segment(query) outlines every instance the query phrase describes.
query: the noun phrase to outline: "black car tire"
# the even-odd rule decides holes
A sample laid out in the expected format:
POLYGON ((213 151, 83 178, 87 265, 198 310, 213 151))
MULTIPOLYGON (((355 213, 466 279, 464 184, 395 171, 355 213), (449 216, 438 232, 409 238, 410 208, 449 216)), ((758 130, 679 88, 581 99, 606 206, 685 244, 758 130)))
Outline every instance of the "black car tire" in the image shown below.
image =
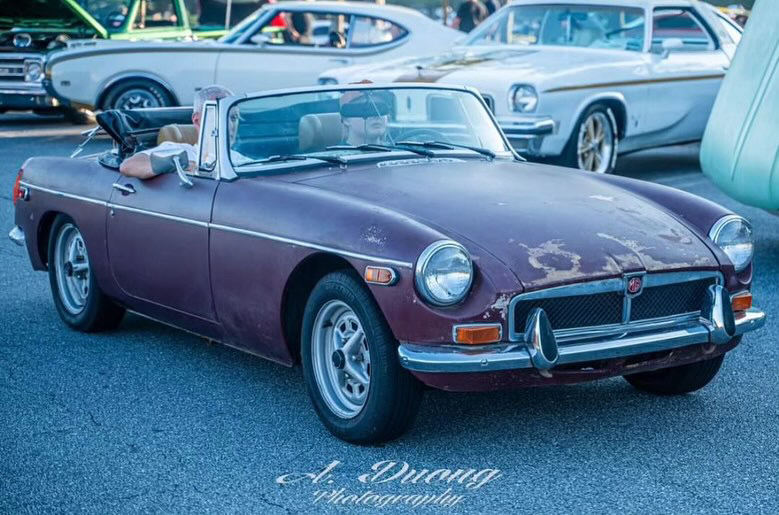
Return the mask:
POLYGON ((78 313, 73 313, 66 308, 63 300, 58 277, 59 261, 56 255, 57 249, 57 242, 62 232, 74 228, 78 231, 77 227, 71 218, 65 215, 58 215, 52 226, 48 243, 48 272, 51 289, 55 306, 59 315, 65 324, 74 329, 83 332, 97 332, 115 329, 121 323, 125 310, 106 297, 97 283, 94 274, 90 270, 87 285, 87 293, 83 307, 78 313))
POLYGON ((655 394, 668 396, 686 394, 699 390, 711 382, 717 374, 724 360, 725 354, 716 357, 684 365, 652 371, 627 375, 623 377, 636 389, 655 394))
POLYGON ((558 158, 554 160, 556 164, 571 168, 582 169, 579 164, 578 148, 579 142, 579 135, 583 125, 592 117, 596 117, 605 124, 603 129, 608 131, 611 136, 612 143, 611 148, 611 152, 605 160, 607 164, 605 168, 601 173, 612 173, 615 167, 618 150, 619 136, 618 129, 615 117, 611 108, 604 104, 600 103, 594 103, 580 116, 576 123, 569 139, 564 148, 563 152, 558 158))
POLYGON ((112 87, 105 96, 101 106, 102 110, 116 109, 120 109, 124 108, 120 105, 124 103, 122 97, 132 91, 136 91, 140 94, 144 96, 157 105, 138 105, 131 108, 152 107, 167 107, 175 105, 173 99, 169 93, 162 86, 150 80, 144 79, 131 79, 119 83, 112 87))
POLYGON ((304 376, 307 390, 319 418, 333 435, 348 442, 359 444, 374 444, 397 438, 411 426, 418 411, 423 391, 421 383, 400 365, 397 352, 398 344, 372 295, 357 274, 352 271, 340 271, 328 274, 317 283, 308 298, 303 317, 301 349, 304 376), (322 391, 327 386, 319 383, 314 370, 317 350, 315 341, 314 326, 319 323, 319 315, 326 305, 333 302, 345 304, 359 320, 363 330, 370 358, 370 383, 364 403, 360 411, 350 419, 339 416, 328 404, 322 391))

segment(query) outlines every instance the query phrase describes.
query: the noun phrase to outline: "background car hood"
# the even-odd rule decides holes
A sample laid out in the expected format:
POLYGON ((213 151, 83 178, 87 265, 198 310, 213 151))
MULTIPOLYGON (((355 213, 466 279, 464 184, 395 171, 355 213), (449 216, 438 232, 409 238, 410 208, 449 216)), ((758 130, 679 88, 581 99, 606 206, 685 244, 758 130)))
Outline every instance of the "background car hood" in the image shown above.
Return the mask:
POLYGON ((84 9, 73 0, 0 0, 0 30, 21 29, 28 32, 36 29, 57 28, 72 30, 82 28, 90 29, 104 39, 108 35, 106 29, 84 9))
POLYGON ((437 82, 456 83, 481 78, 494 82, 503 79, 511 83, 519 81, 538 82, 562 75, 575 73, 581 68, 591 68, 593 64, 615 65, 626 61, 639 60, 641 54, 603 49, 593 49, 547 46, 534 46, 512 47, 502 46, 483 46, 459 47, 443 55, 394 60, 376 65, 361 65, 323 73, 322 77, 333 77, 342 82, 365 78, 378 82, 437 82))
POLYGON ((588 279, 615 276, 628 272, 718 268, 718 261, 698 236, 659 206, 586 173, 541 165, 469 160, 461 163, 427 164, 396 166, 349 167, 345 172, 305 179, 305 184, 360 198, 414 218, 470 247, 475 257, 480 253, 474 244, 498 258, 514 272, 527 289, 536 289, 588 279))

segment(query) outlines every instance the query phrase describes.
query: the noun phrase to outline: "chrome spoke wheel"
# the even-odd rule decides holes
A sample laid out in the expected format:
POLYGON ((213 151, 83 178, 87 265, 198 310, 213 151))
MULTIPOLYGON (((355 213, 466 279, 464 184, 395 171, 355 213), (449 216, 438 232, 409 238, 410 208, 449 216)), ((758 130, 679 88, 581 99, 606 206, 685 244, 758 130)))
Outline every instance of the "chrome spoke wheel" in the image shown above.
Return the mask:
POLYGON ((356 417, 361 411, 366 403, 371 381, 371 366, 369 349, 363 326, 356 314, 344 301, 332 300, 324 304, 317 314, 313 328, 311 352, 312 363, 317 386, 330 410, 340 418, 349 419, 356 417))
POLYGON ((606 113, 597 111, 591 114, 584 120, 579 129, 577 144, 578 167, 583 170, 598 173, 606 173, 610 168, 614 150, 614 135, 611 123, 606 113))
POLYGON ((115 103, 115 108, 127 110, 132 109, 147 108, 162 107, 158 98, 150 91, 143 88, 133 88, 125 91, 118 97, 115 103))
POLYGON ((54 253, 54 263, 51 264, 55 269, 59 297, 66 310, 73 315, 77 315, 83 311, 89 294, 90 268, 88 254, 81 234, 74 224, 68 223, 62 227, 57 236, 54 253))

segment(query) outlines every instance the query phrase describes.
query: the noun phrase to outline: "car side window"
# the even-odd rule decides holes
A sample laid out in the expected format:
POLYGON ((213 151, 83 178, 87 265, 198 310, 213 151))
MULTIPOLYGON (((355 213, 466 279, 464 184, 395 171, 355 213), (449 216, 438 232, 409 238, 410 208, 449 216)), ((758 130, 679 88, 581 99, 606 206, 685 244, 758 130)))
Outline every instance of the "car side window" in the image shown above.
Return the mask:
POLYGON ((343 14, 315 12, 311 11, 287 11, 281 10, 263 25, 247 40, 247 44, 254 45, 274 45, 341 48, 346 48, 350 16, 343 14))
POLYGON ((362 48, 380 45, 392 42, 400 39, 406 36, 407 30, 389 21, 377 18, 362 16, 355 16, 354 23, 353 32, 351 36, 351 48, 362 48))
POLYGON ((663 52, 663 41, 674 39, 682 40, 681 51, 707 51, 714 50, 716 46, 709 33, 698 18, 689 9, 671 8, 660 8, 654 10, 653 21, 652 52, 663 52))

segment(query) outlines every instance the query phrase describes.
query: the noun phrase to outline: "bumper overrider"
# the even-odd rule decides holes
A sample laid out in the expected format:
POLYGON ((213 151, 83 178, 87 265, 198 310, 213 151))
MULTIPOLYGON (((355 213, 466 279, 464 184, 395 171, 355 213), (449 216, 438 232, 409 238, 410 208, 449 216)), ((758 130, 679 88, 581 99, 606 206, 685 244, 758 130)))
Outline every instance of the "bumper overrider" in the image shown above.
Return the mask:
POLYGON ((25 247, 25 236, 24 232, 22 228, 18 226, 14 226, 9 233, 9 239, 14 243, 19 246, 25 247))
POLYGON ((546 116, 516 116, 512 117, 502 117, 497 120, 502 130, 514 148, 518 151, 526 151, 532 153, 537 153, 545 137, 555 133, 557 125, 553 118, 546 116))
POLYGON ((765 313, 755 308, 733 313, 729 292, 720 284, 708 287, 701 312, 692 316, 661 320, 654 320, 629 326, 556 332, 542 308, 533 309, 527 318, 524 334, 519 341, 486 345, 472 348, 461 345, 425 345, 402 343, 398 350, 402 366, 413 372, 450 374, 455 373, 493 372, 524 369, 547 370, 560 365, 574 365, 673 350, 698 344, 726 346, 736 337, 760 328, 765 324, 765 313), (559 341, 558 334, 564 334, 564 341, 559 341))

